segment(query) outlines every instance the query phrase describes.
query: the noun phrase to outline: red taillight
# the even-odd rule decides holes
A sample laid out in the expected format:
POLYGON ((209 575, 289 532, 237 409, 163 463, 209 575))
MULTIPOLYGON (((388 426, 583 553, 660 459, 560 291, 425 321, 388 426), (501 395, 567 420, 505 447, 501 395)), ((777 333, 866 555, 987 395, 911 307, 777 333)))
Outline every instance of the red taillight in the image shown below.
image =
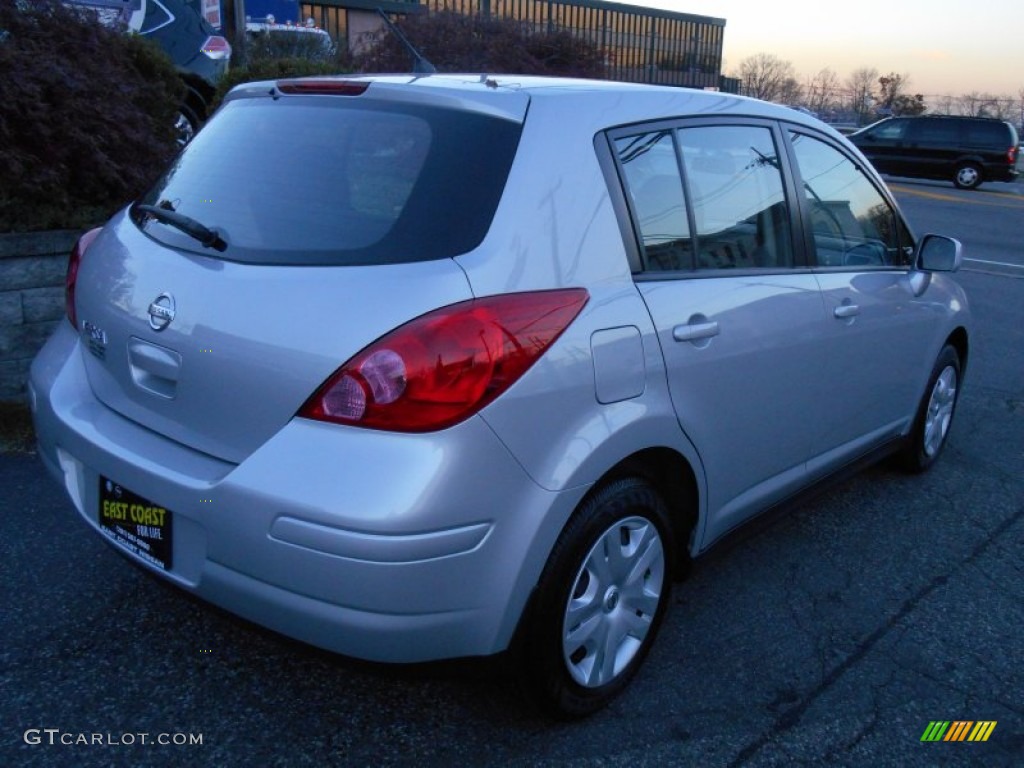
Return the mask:
POLYGON ((75 303, 75 290, 78 271, 81 259, 90 245, 102 229, 95 228, 81 235, 71 251, 67 267, 65 285, 65 296, 66 316, 74 328, 78 331, 75 303))
POLYGON ((585 289, 562 290, 502 295, 468 301, 428 313, 392 331, 357 354, 333 374, 302 407, 297 415, 313 419, 399 432, 423 432, 447 428, 479 411, 519 379, 572 322, 589 298, 585 289))
POLYGON ((277 87, 280 92, 287 94, 306 94, 329 95, 358 96, 365 92, 369 86, 369 82, 362 82, 343 80, 319 79, 304 79, 302 80, 282 80, 277 82, 277 87))
POLYGON ((222 60, 227 59, 231 56, 232 49, 230 44, 226 38, 219 36, 211 36, 206 39, 201 48, 202 53, 212 60, 222 60))
POLYGON ((1007 154, 1008 164, 1013 167, 1016 163, 1019 147, 1015 145, 1009 148, 1007 154))

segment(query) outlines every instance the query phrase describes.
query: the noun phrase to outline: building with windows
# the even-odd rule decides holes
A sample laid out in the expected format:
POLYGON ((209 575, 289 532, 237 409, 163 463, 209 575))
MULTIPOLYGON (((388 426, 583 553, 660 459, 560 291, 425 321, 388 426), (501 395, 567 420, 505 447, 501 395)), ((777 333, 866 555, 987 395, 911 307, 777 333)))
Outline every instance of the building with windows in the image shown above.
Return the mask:
POLYGON ((608 79, 709 89, 735 90, 736 80, 720 77, 725 19, 647 8, 596 0, 318 0, 302 4, 302 18, 311 17, 334 38, 354 49, 365 36, 381 27, 377 8, 395 17, 410 13, 446 11, 509 18, 530 24, 539 30, 564 30, 587 37, 605 52, 608 79))

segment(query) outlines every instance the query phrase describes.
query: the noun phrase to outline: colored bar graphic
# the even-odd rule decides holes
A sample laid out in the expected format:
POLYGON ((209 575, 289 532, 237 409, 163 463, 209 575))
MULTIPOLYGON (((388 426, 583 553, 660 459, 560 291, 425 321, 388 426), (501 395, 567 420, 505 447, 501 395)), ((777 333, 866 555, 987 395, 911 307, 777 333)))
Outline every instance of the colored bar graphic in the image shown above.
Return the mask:
POLYGON ((931 721, 925 731, 920 740, 923 742, 938 741, 944 736, 950 724, 949 721, 931 721))
POLYGON ((994 729, 998 721, 979 721, 968 738, 969 741, 987 741, 994 729))
POLYGON ((926 742, 935 742, 939 741, 956 742, 970 741, 975 742, 988 741, 998 721, 930 721, 919 741, 926 742))
POLYGON ((974 721, 954 721, 944 740, 945 741, 963 741, 974 721))

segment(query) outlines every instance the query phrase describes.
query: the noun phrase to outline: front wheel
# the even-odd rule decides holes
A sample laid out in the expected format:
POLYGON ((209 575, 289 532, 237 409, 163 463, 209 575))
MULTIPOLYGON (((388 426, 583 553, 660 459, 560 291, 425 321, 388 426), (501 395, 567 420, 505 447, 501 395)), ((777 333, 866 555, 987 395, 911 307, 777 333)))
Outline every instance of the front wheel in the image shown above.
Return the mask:
POLYGON ((983 178, 981 170, 975 163, 963 163, 956 168, 953 181, 957 188, 971 190, 977 188, 981 183, 983 178))
POLYGON ((666 507, 657 492, 643 479, 631 478, 614 481, 595 492, 576 511, 556 543, 538 585, 516 655, 519 677, 529 693, 549 712, 562 717, 579 717, 596 711, 624 689, 638 669, 653 642, 669 600, 675 543, 666 507))
POLYGON ((930 377, 928 386, 920 405, 907 443, 897 458, 904 469, 913 472, 920 472, 929 468, 937 459, 945 444, 954 414, 959 392, 961 376, 961 363, 958 352, 950 345, 946 345, 938 357, 930 377))

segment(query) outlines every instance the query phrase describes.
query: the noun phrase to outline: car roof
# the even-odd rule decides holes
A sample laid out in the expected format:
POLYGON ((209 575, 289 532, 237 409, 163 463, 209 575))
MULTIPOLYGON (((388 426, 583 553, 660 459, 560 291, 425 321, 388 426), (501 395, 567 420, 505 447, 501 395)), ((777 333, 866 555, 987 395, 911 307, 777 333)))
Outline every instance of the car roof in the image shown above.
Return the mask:
MULTIPOLYGON (((670 117, 729 115, 771 118, 821 128, 825 125, 815 117, 783 106, 732 94, 671 86, 642 84, 617 81, 529 75, 475 73, 445 73, 424 75, 394 74, 362 74, 292 78, 287 80, 364 83, 373 86, 373 93, 383 98, 413 97, 419 100, 454 98, 506 112, 506 116, 523 120, 527 104, 533 101, 536 107, 550 101, 565 105, 566 100, 575 102, 573 114, 582 118, 589 112, 602 115, 603 121, 619 124, 670 117), (506 101, 518 102, 519 107, 508 103, 503 111, 498 105, 506 101), (613 110, 614 120, 608 121, 609 110, 613 110)), ((236 98, 244 94, 270 94, 278 80, 237 85, 228 98, 236 98)))

